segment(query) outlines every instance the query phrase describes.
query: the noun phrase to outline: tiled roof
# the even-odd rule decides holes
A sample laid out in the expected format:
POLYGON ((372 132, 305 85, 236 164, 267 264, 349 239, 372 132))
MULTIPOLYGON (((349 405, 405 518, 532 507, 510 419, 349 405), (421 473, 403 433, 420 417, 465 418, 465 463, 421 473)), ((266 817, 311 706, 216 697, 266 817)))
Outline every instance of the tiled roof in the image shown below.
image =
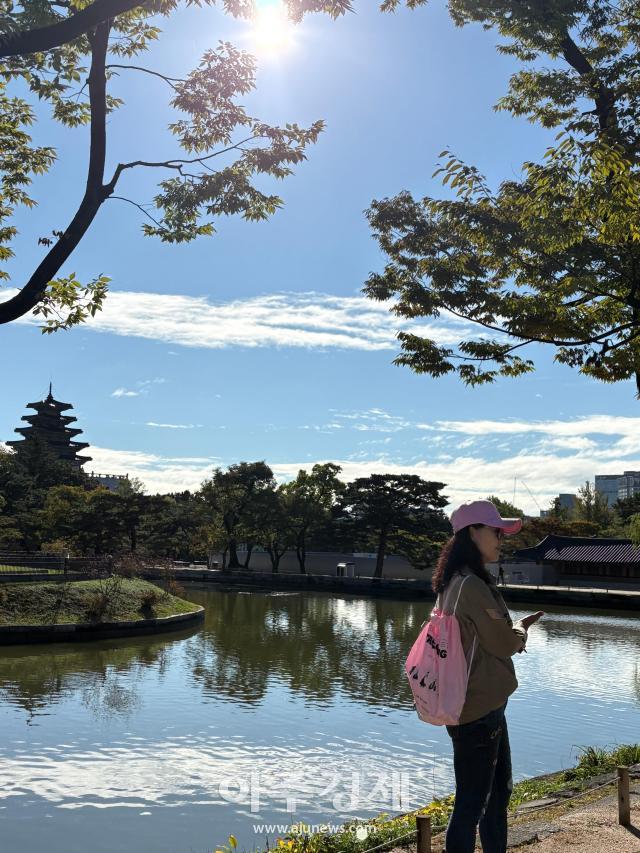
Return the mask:
POLYGON ((521 549, 515 552, 514 557, 521 560, 555 561, 589 563, 633 563, 640 564, 640 547, 633 545, 630 540, 605 538, 592 538, 549 535, 534 547, 521 549))

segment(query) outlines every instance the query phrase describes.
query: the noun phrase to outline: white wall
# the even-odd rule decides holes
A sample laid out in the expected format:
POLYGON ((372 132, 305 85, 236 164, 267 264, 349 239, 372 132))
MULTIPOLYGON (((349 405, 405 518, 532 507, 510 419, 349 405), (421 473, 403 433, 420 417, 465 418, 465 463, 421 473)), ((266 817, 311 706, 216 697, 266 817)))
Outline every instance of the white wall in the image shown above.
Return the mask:
MULTIPOLYGON (((355 557, 351 554, 336 552, 308 552, 306 559, 306 571, 310 574, 320 574, 335 575, 337 562, 355 562, 355 573, 361 577, 372 577, 375 569, 375 557, 355 557)), ((383 577, 392 578, 412 578, 429 580, 431 576, 431 571, 421 571, 413 568, 404 557, 388 556, 384 563, 383 577)), ((268 553, 254 552, 250 559, 249 570, 271 572, 271 563, 268 553)), ((299 565, 295 552, 287 552, 280 561, 279 571, 283 573, 300 573, 299 565)), ((217 555, 216 559, 222 567, 222 555, 217 555)), ((239 551, 239 557, 241 564, 244 559, 244 553, 239 551)))

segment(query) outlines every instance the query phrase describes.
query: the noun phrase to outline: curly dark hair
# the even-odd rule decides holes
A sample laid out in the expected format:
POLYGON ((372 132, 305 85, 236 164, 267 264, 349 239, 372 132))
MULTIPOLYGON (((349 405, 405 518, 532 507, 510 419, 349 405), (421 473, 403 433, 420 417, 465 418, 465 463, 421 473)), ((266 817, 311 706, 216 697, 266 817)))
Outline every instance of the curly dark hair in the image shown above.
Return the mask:
POLYGON ((437 594, 443 592, 456 571, 463 568, 469 569, 488 584, 492 583, 492 578, 485 566, 481 553, 471 538, 470 527, 479 528, 485 525, 477 524, 463 528, 453 535, 444 545, 432 576, 432 589, 437 594))

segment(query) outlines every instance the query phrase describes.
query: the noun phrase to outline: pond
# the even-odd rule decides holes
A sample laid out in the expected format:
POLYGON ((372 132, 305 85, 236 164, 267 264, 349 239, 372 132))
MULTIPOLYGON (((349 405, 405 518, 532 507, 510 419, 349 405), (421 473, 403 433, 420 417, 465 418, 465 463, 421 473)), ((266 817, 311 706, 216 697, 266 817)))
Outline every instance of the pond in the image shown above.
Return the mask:
MULTIPOLYGON (((218 848, 232 832, 245 850, 264 849, 293 822, 338 825, 348 818, 405 812, 453 789, 450 743, 445 731, 417 720, 402 663, 431 605, 324 593, 188 589, 184 596, 207 607, 205 627, 178 635, 94 643, 0 649, 0 835, 5 850, 28 853, 204 853, 218 848)), ((508 714, 516 780, 573 765, 579 745, 609 745, 640 740, 640 620, 632 614, 609 615, 559 608, 531 630, 527 654, 515 658, 520 687, 509 701, 508 714)))

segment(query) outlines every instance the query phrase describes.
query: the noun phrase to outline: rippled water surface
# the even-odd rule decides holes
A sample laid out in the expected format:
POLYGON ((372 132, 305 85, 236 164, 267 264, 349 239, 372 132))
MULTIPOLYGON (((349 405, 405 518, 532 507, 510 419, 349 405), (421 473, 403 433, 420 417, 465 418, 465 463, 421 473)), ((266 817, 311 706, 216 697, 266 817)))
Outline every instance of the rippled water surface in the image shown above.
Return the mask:
MULTIPOLYGON (((401 666, 430 605, 321 594, 190 590, 185 596, 207 606, 205 628, 179 635, 88 644, 0 649, 0 835, 2 850, 24 853, 203 853, 217 848, 232 832, 248 851, 279 834, 262 826, 301 820, 313 824, 405 811, 453 789, 450 744, 445 731, 419 722, 401 666)), ((546 772, 573 764, 577 746, 640 741, 640 620, 634 617, 557 610, 531 631, 528 654, 515 657, 520 687, 508 704, 515 778, 546 772)))

